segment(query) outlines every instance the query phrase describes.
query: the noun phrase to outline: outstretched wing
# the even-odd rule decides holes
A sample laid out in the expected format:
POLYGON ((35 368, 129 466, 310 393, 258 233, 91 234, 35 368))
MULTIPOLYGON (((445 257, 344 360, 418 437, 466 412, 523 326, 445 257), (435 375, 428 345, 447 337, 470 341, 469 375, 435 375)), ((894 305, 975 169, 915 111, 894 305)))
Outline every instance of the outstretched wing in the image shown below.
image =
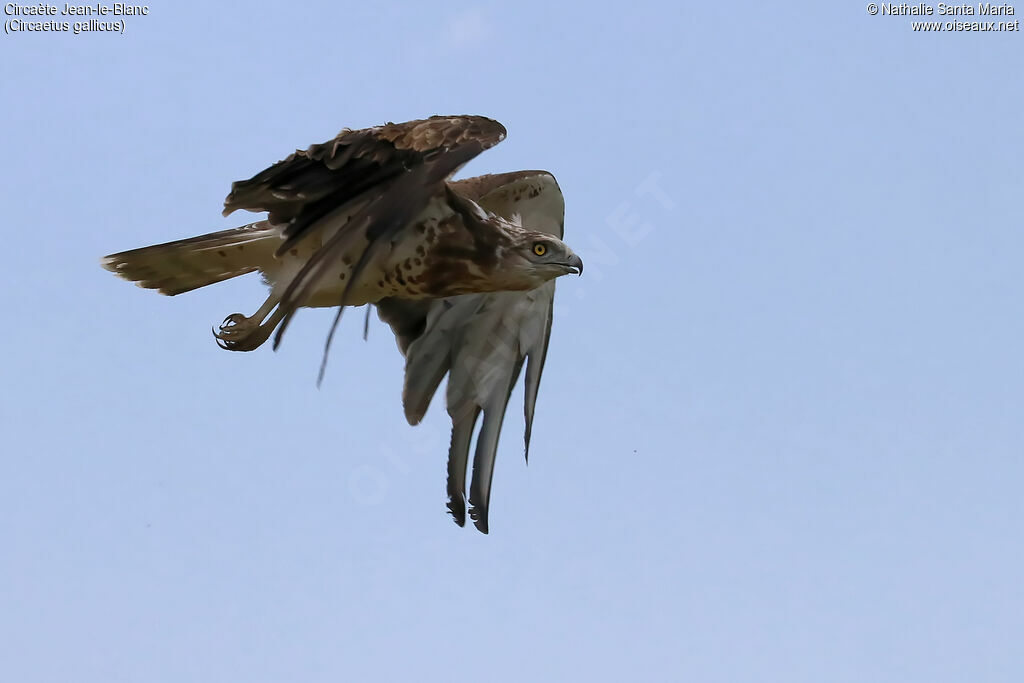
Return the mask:
POLYGON ((423 163, 437 160, 443 154, 469 148, 474 152, 469 159, 505 139, 506 129, 498 122, 484 116, 438 116, 396 124, 392 123, 360 130, 343 129, 333 140, 300 150, 247 180, 235 182, 225 201, 224 216, 239 209, 257 212, 268 211, 271 224, 283 227, 285 241, 278 251, 283 253, 305 234, 311 226, 341 205, 423 163))
POLYGON ((284 239, 278 250, 279 255, 318 227, 334 229, 286 289, 279 304, 283 319, 274 341, 276 347, 291 317, 329 264, 354 247, 360 254, 345 287, 357 287, 363 270, 377 252, 389 244, 390 238, 419 214, 448 177, 475 156, 504 139, 506 131, 499 122, 480 116, 435 117, 359 130, 344 130, 331 141, 299 151, 250 179, 234 183, 225 203, 224 215, 238 209, 267 212, 270 224, 280 228, 284 239))
MULTIPOLYGON (((536 401, 550 334, 555 283, 551 281, 531 291, 467 295, 427 302, 387 299, 377 304, 381 319, 390 324, 407 359, 403 400, 406 417, 411 424, 419 423, 445 374, 450 374, 447 390, 447 408, 453 424, 448 463, 448 506, 457 524, 464 525, 466 510, 465 483, 471 437, 481 412, 484 420, 477 439, 469 499, 471 516, 478 529, 487 534, 490 491, 499 434, 512 389, 525 361, 525 445, 527 457, 536 401)), ((476 201, 487 210, 511 220, 519 219, 526 228, 545 231, 562 238, 565 202, 553 175, 543 171, 523 171, 484 176, 448 183, 453 190, 476 201)))

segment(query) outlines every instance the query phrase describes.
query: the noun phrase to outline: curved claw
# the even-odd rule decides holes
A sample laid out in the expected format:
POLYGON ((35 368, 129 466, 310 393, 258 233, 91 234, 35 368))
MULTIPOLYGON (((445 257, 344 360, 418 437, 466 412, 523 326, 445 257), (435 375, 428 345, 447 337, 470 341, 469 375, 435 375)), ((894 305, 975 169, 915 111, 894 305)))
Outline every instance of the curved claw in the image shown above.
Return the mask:
POLYGON ((247 351, 252 350, 259 346, 265 339, 260 337, 258 324, 252 319, 247 317, 240 313, 232 313, 225 318, 217 330, 212 330, 219 347, 226 350, 241 351, 247 351))
POLYGON ((216 330, 211 329, 216 342, 221 349, 228 350, 242 350, 235 347, 237 343, 234 341, 221 336, 216 330))
POLYGON ((226 350, 235 351, 252 351, 262 344, 265 339, 260 339, 259 335, 251 334, 237 338, 226 338, 214 332, 214 336, 219 347, 226 350))
POLYGON ((273 325, 260 325, 240 314, 232 314, 226 318, 219 330, 211 330, 220 348, 233 351, 251 351, 257 348, 267 340, 273 329, 273 325))
POLYGON ((220 330, 224 331, 231 328, 239 326, 250 319, 240 313, 232 313, 223 320, 219 327, 220 330))
POLYGON ((229 340, 243 338, 254 331, 255 327, 248 327, 244 328, 231 328, 223 329, 213 332, 215 336, 226 341, 229 340))

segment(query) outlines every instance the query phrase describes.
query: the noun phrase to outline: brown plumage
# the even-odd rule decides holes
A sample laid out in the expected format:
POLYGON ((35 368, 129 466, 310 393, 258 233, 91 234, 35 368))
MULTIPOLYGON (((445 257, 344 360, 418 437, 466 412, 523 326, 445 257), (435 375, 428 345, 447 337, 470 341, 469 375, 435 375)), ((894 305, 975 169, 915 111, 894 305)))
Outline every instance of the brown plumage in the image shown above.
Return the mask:
MULTIPOLYGON (((460 311, 463 343, 474 338, 476 321, 466 315, 467 294, 484 298, 477 303, 508 325, 524 325, 528 316, 544 316, 509 359, 494 360, 517 371, 535 343, 546 349, 553 287, 545 289, 556 276, 582 271, 582 263, 561 240, 561 194, 549 173, 532 171, 451 181, 451 177, 463 164, 506 137, 502 124, 480 116, 437 117, 340 133, 332 140, 295 153, 245 181, 235 182, 225 202, 224 215, 239 209, 268 213, 266 220, 239 228, 105 256, 103 266, 130 281, 173 295, 258 270, 272 289, 269 297, 252 317, 236 313, 226 318, 215 335, 223 349, 249 351, 261 346, 276 329, 275 348, 294 313, 301 307, 337 306, 336 324, 344 306, 375 303, 392 328, 409 363, 405 398, 409 422, 417 422, 445 372, 458 368, 458 344, 447 349, 448 364, 430 371, 430 380, 420 388, 416 374, 417 345, 453 342, 429 324, 434 301, 445 304, 436 317, 454 324, 448 310, 460 311)), ((488 471, 486 485, 475 477, 477 526, 486 531, 486 510, 497 435, 485 416, 498 408, 490 398, 474 412, 484 412, 487 443, 480 466, 488 471)), ((531 380, 528 372, 528 435, 540 369, 531 380)), ((466 512, 456 505, 451 509, 460 525, 466 512)), ((466 463, 464 453, 452 451, 450 461, 466 463)), ((450 476, 450 497, 459 478, 450 476)), ((499 407, 503 416, 507 391, 499 407)))

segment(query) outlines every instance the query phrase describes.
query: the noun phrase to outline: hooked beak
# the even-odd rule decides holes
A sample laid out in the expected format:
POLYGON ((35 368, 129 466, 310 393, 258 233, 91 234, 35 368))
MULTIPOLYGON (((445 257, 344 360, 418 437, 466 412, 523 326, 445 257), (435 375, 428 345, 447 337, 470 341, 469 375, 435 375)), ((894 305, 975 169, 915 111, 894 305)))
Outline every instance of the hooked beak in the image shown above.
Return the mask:
POLYGON ((583 262, 581 258, 575 254, 571 254, 566 264, 570 268, 570 272, 574 272, 578 275, 582 275, 583 269, 583 262))

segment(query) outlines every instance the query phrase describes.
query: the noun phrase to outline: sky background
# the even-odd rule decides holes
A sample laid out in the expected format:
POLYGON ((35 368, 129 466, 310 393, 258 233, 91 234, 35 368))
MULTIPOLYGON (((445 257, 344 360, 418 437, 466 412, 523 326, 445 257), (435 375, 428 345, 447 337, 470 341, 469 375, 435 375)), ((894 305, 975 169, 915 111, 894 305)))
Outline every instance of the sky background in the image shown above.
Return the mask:
POLYGON ((568 681, 1020 681, 1024 676, 1024 401, 1022 35, 912 32, 908 17, 869 16, 862 2, 577 4, 523 1, 512 3, 151 3, 149 16, 128 18, 125 35, 18 34, 0 36, 0 194, 5 242, 0 386, 0 679, 22 683, 410 680, 568 681), (556 174, 567 200, 565 239, 588 264, 584 277, 562 280, 528 468, 522 458, 522 388, 512 397, 497 462, 488 536, 454 526, 443 506, 449 420, 437 400, 421 427, 407 426, 400 405, 402 361, 389 330, 374 319, 368 344, 361 340, 362 310, 343 320, 322 390, 314 385, 330 311, 302 311, 279 350, 232 355, 217 348, 209 329, 231 311, 252 312, 266 295, 255 275, 172 299, 130 286, 98 267, 106 253, 232 227, 246 217, 219 217, 229 184, 340 130, 436 114, 480 113, 504 122, 509 138, 467 166, 465 175, 542 167, 556 174))

